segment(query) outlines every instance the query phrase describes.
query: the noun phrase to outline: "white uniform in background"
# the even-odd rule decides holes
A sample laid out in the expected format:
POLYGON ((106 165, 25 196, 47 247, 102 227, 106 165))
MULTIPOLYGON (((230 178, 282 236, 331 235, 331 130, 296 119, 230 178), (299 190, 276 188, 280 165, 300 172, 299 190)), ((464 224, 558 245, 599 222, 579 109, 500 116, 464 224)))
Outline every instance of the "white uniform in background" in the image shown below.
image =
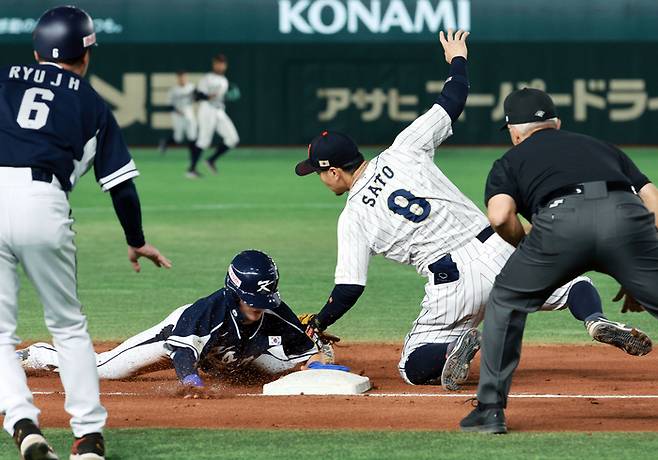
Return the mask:
MULTIPOLYGON (((495 233, 481 240, 476 238, 489 224, 483 213, 443 173, 434 163, 434 150, 452 133, 450 117, 440 105, 436 104, 400 133, 389 148, 370 161, 364 172, 353 185, 338 224, 338 250, 335 284, 366 285, 369 260, 372 254, 383 254, 386 258, 414 266, 420 275, 428 277, 421 311, 406 339, 399 367, 403 378, 406 360, 417 347, 434 343, 450 343, 483 320, 484 308, 496 277, 515 249, 495 233)), ((587 278, 580 278, 557 290, 548 300, 544 310, 564 309, 570 285, 587 278)))
POLYGON ((173 107, 172 115, 173 137, 174 141, 178 144, 188 141, 195 141, 197 133, 197 124, 193 106, 194 104, 194 96, 195 86, 191 83, 187 83, 182 86, 177 84, 171 88, 168 94, 169 105, 173 107))
POLYGON ((199 82, 197 86, 198 91, 208 96, 209 100, 202 100, 199 105, 198 114, 198 135, 196 143, 197 147, 205 149, 211 146, 214 133, 217 132, 222 138, 225 145, 229 148, 235 147, 239 141, 239 136, 233 123, 226 113, 224 100, 229 87, 229 82, 225 76, 210 72, 205 75, 199 82))

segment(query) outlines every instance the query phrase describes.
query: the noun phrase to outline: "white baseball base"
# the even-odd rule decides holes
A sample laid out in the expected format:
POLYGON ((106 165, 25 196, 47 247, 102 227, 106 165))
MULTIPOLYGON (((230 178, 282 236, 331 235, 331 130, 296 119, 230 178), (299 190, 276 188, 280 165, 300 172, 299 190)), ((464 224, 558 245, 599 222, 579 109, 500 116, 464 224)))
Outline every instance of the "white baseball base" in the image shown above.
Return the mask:
POLYGON ((369 378, 352 373, 335 370, 321 369, 300 371, 289 374, 273 382, 263 385, 263 395, 352 395, 361 394, 367 391, 372 387, 369 378))

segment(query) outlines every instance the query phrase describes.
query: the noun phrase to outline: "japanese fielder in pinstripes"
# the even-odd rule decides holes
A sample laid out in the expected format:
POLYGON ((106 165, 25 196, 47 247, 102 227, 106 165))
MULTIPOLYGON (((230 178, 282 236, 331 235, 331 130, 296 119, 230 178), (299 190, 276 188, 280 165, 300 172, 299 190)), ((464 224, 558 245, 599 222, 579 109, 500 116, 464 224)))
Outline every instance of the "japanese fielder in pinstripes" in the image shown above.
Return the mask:
MULTIPOLYGON (((399 367, 402 378, 410 384, 434 384, 439 382, 448 390, 456 390, 467 379, 471 361, 479 349, 480 337, 477 327, 483 318, 483 311, 495 278, 515 249, 492 231, 484 214, 443 173, 434 162, 435 149, 452 133, 452 125, 463 111, 468 93, 466 31, 448 32, 445 36, 442 31, 439 37, 451 70, 441 93, 432 107, 398 135, 390 147, 370 161, 365 161, 354 142, 347 135, 326 130, 309 144, 309 158, 296 166, 298 176, 316 172, 324 184, 337 195, 348 193, 345 207, 338 220, 338 249, 334 288, 325 306, 311 321, 307 333, 313 334, 330 326, 353 306, 366 287, 369 258, 375 254, 415 267, 420 275, 428 278, 420 312, 405 340, 399 367)), ((593 339, 622 348, 629 354, 642 355, 651 351, 650 341, 644 332, 634 339, 626 339, 626 325, 607 321, 603 316, 600 298, 588 277, 579 277, 556 290, 545 303, 542 310, 556 310, 568 307, 576 318, 582 321, 594 313, 601 312, 599 321, 585 325, 593 339)))

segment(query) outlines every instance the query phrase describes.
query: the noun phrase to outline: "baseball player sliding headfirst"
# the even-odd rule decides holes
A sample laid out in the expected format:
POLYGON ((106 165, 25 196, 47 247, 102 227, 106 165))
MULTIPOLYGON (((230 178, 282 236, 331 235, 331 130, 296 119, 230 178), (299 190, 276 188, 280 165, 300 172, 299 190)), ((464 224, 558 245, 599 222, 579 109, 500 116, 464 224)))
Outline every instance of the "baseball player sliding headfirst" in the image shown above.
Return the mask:
POLYGON ((201 156, 203 151, 211 146, 215 132, 222 138, 216 148, 215 153, 206 160, 206 164, 212 173, 217 173, 216 161, 230 149, 236 147, 239 141, 239 136, 234 124, 225 111, 225 100, 229 92, 230 84, 225 75, 228 67, 228 59, 222 54, 218 54, 212 58, 212 72, 208 73, 198 82, 196 96, 200 100, 198 112, 198 136, 196 142, 196 147, 188 173, 188 178, 201 177, 196 170, 197 163, 201 156))
MULTIPOLYGON (((241 375, 252 369, 269 374, 276 374, 289 370, 302 363, 311 368, 348 369, 333 363, 333 352, 329 341, 338 339, 332 336, 321 336, 324 341, 319 347, 304 334, 305 327, 286 304, 282 302, 278 291, 279 273, 274 261, 265 253, 249 249, 235 256, 227 270, 224 287, 210 295, 175 310, 157 325, 129 339, 114 349, 97 355, 96 360, 100 379, 122 379, 169 367, 175 368, 178 377, 184 386, 183 396, 204 396, 205 386, 200 374, 200 370, 213 375, 241 375)), ((58 355, 50 343, 38 343, 17 352, 25 369, 57 370, 59 366, 58 355)))
POLYGON ((102 190, 110 192, 115 210, 126 235, 129 258, 135 269, 139 270, 138 258, 144 256, 159 266, 170 267, 170 262, 144 240, 139 199, 132 179, 139 174, 123 140, 119 127, 109 107, 84 79, 90 60, 90 47, 95 44, 93 21, 86 12, 70 5, 49 9, 39 19, 33 35, 36 64, 6 66, 0 70, 0 239, 0 409, 4 414, 4 429, 12 435, 24 459, 58 459, 38 428, 39 410, 35 407, 22 369, 15 353, 18 299, 17 265, 21 265, 35 287, 44 306, 44 316, 58 353, 60 375, 66 395, 65 408, 71 416, 71 426, 75 437, 70 458, 74 460, 103 460, 104 454, 103 429, 107 415, 100 403, 98 380, 92 343, 77 295, 76 255, 68 195, 79 178, 93 166, 96 178, 102 190))
MULTIPOLYGON (((297 175, 317 173, 324 184, 337 195, 349 193, 345 207, 338 220, 338 249, 334 288, 325 306, 310 322, 308 334, 322 331, 337 320, 353 306, 365 288, 370 256, 379 254, 402 263, 414 265, 419 273, 428 278, 421 312, 406 338, 399 366, 402 379, 412 384, 440 383, 448 390, 456 390, 467 378, 471 361, 479 348, 479 333, 476 327, 483 319, 483 311, 496 276, 515 249, 494 233, 483 213, 450 181, 434 163, 434 151, 452 132, 451 124, 461 115, 468 93, 466 31, 440 33, 440 40, 451 71, 435 104, 397 136, 390 147, 370 161, 365 161, 354 142, 342 133, 324 131, 309 144, 309 158, 296 166, 297 175)), ((544 309, 552 310, 568 307, 576 318, 584 321, 589 315, 601 311, 601 301, 589 278, 580 277, 555 291, 547 300, 544 309)), ((651 351, 651 343, 644 333, 632 338, 624 324, 612 323, 601 316, 600 320, 589 322, 585 326, 594 339, 617 346, 632 354, 641 355, 651 351)))

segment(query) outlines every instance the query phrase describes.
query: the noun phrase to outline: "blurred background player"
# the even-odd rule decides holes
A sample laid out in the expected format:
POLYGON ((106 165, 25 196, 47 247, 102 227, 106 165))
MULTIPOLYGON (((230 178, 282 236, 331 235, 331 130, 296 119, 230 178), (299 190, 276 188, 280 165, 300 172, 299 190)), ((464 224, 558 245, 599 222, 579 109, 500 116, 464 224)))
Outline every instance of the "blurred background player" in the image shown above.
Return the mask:
POLYGON ((226 113, 225 108, 225 98, 235 99, 239 97, 239 92, 235 89, 229 93, 230 87, 229 82, 225 75, 228 65, 226 57, 221 53, 212 58, 212 72, 207 73, 198 83, 196 95, 200 102, 198 112, 198 134, 196 142, 197 150, 193 153, 188 178, 200 177, 195 168, 203 150, 211 146, 215 131, 221 138, 214 154, 207 159, 206 163, 211 172, 217 173, 216 162, 219 157, 238 144, 239 140, 239 135, 232 121, 226 113))
POLYGON ((171 108, 172 122, 172 132, 170 137, 161 141, 159 147, 160 151, 164 154, 170 145, 178 144, 182 144, 187 140, 190 153, 191 159, 195 159, 197 127, 196 117, 194 111, 194 98, 195 88, 194 84, 188 82, 186 71, 180 70, 176 73, 177 83, 169 90, 168 97, 169 104, 171 108))

